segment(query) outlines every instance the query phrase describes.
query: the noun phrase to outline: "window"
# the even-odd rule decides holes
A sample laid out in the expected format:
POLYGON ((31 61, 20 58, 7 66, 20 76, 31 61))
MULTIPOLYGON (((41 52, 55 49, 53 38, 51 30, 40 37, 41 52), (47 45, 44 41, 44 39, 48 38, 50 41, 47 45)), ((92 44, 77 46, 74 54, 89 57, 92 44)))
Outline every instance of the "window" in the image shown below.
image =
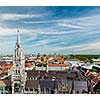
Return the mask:
POLYGON ((30 79, 31 81, 31 76, 30 79))
POLYGON ((16 69, 15 72, 15 74, 20 74, 20 70, 16 69))
POLYGON ((19 75, 20 74, 20 70, 18 70, 19 75))
POLYGON ((25 91, 28 91, 28 88, 25 88, 25 91))
POLYGON ((17 70, 15 70, 16 75, 17 74, 17 70))
POLYGON ((33 91, 33 89, 30 89, 30 91, 33 91))
POLYGON ((37 77, 35 77, 35 80, 37 80, 37 77))

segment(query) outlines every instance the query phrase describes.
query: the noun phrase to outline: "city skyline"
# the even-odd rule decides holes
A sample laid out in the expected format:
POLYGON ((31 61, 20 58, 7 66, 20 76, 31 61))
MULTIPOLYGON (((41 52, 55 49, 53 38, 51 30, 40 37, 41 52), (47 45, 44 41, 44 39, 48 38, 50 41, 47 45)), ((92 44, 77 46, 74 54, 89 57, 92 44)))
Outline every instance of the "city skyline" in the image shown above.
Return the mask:
POLYGON ((18 28, 20 31, 22 48, 24 53, 30 53, 34 54, 40 53, 44 54, 44 53, 48 54, 52 54, 56 53, 61 54, 100 54, 100 28, 99 29, 100 23, 99 21, 100 17, 100 7, 87 7, 83 6, 77 7, 69 6, 63 7, 65 6, 59 7, 56 6, 52 7, 35 7, 37 6, 31 7, 21 7, 15 6, 17 7, 0 7, 0 48, 1 46, 0 53, 3 54, 13 54, 15 46, 17 32, 18 28))

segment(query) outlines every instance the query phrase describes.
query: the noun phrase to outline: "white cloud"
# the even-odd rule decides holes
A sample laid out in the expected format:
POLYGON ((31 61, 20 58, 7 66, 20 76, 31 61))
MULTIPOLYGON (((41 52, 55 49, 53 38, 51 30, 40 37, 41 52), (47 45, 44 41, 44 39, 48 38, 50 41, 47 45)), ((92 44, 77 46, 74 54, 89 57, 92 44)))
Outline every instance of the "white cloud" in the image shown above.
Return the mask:
POLYGON ((98 42, 94 42, 85 44, 81 45, 83 44, 80 45, 70 46, 63 49, 71 50, 75 50, 75 52, 87 51, 91 51, 100 50, 100 41, 96 41, 98 42))
POLYGON ((54 47, 50 46, 52 47, 48 46, 46 47, 53 50, 51 51, 61 51, 65 52, 66 50, 66 54, 68 52, 72 53, 70 52, 74 53, 72 52, 76 53, 80 53, 80 51, 83 55, 85 51, 90 53, 93 52, 97 51, 95 52, 100 51, 100 42, 98 41, 96 42, 95 42, 84 44, 78 45, 69 46, 67 47, 68 46, 64 47, 57 46, 59 47, 55 46, 57 47, 54 47))
POLYGON ((0 36, 11 35, 16 34, 17 29, 13 29, 2 27, 0 27, 0 36))
POLYGON ((0 14, 0 19, 1 21, 8 20, 16 20, 28 18, 37 18, 43 16, 40 14, 0 14))
MULTIPOLYGON (((4 27, 0 27, 0 36, 8 36, 17 34, 17 32, 18 28, 12 28, 4 27)), ((32 35, 33 32, 33 36, 35 32, 36 33, 40 32, 40 30, 28 29, 23 28, 19 28, 20 32, 20 34, 27 34, 32 35)))
POLYGON ((37 41, 37 43, 31 45, 34 47, 41 46, 41 45, 45 45, 50 42, 49 41, 49 40, 46 39, 46 40, 37 41))
POLYGON ((100 24, 99 20, 100 18, 100 14, 97 15, 84 17, 76 18, 64 19, 58 20, 54 20, 40 21, 28 21, 28 22, 26 21, 22 23, 34 24, 37 23, 35 24, 45 23, 49 23, 47 24, 52 23, 52 26, 48 27, 50 28, 45 28, 45 27, 39 30, 42 30, 38 32, 41 34, 41 33, 46 34, 60 34, 75 33, 73 32, 77 33, 75 32, 79 33, 83 32, 85 34, 94 34, 98 32, 100 32, 98 29, 99 29, 100 24), (73 30, 67 30, 67 28, 73 28, 73 30))
POLYGON ((22 23, 31 24, 37 24, 44 23, 48 23, 59 22, 61 20, 48 20, 46 21, 25 21, 22 23))
MULTIPOLYGON (((53 25, 49 27, 43 27, 39 26, 38 25, 36 29, 30 29, 20 28, 20 33, 22 34, 29 35, 27 38, 27 35, 23 43, 35 39, 33 38, 37 39, 37 35, 40 34, 54 34, 55 37, 55 34, 63 34, 61 35, 71 33, 72 33, 72 35, 68 35, 68 37, 67 38, 67 34, 65 38, 60 41, 64 42, 63 41, 67 43, 72 42, 73 42, 73 45, 74 46, 69 46, 67 45, 63 47, 58 46, 54 47, 46 45, 48 43, 53 42, 57 42, 57 40, 59 45, 60 39, 63 37, 58 36, 57 38, 53 38, 50 40, 45 39, 47 40, 36 41, 38 42, 34 44, 30 44, 29 46, 33 46, 29 48, 33 48, 38 47, 40 46, 40 50, 41 52, 41 47, 43 51, 47 51, 48 49, 48 52, 57 51, 63 51, 67 53, 67 51, 71 52, 75 52, 76 53, 80 52, 84 53, 86 51, 90 52, 89 51, 93 52, 98 51, 96 52, 100 51, 100 45, 99 41, 97 41, 97 38, 90 37, 91 36, 93 36, 93 34, 97 34, 98 35, 95 35, 99 37, 100 29, 99 30, 100 23, 99 18, 100 20, 100 15, 94 15, 96 16, 91 16, 78 18, 68 19, 47 21, 43 21, 29 22, 23 22, 26 23, 44 23, 55 22, 51 24, 53 25), (87 43, 88 44, 81 44, 81 42, 80 40, 80 45, 77 45, 75 44, 77 42, 78 38, 79 40, 84 39, 82 42, 86 41, 87 37, 89 37, 87 43), (67 30, 67 26, 69 28, 74 28, 71 30, 67 30), (44 45, 45 47, 44 49, 43 47, 44 45), (76 34, 73 34, 74 32, 76 34), (92 42, 90 43, 88 43, 88 42, 92 42), (93 40, 91 39, 93 38, 93 40), (75 42, 74 44, 74 40, 75 42), (97 42, 95 42, 96 40, 97 42), (90 38, 90 41, 89 40, 90 38)), ((14 28, 0 27, 0 36, 15 35, 16 33, 17 28, 14 28)), ((11 15, 5 15, 4 18, 4 20, 10 20, 8 19, 16 20, 24 18, 31 18, 34 16, 26 15, 28 16, 22 15, 13 16, 11 15)), ((2 15, 2 19, 0 15, 1 20, 3 20, 3 16, 2 15)), ((13 45, 13 41, 8 43, 10 43, 12 42, 13 45)), ((6 42, 5 43, 6 45, 6 42)))
POLYGON ((64 23, 58 23, 59 26, 67 27, 71 28, 80 29, 84 29, 84 27, 79 26, 70 24, 64 23))

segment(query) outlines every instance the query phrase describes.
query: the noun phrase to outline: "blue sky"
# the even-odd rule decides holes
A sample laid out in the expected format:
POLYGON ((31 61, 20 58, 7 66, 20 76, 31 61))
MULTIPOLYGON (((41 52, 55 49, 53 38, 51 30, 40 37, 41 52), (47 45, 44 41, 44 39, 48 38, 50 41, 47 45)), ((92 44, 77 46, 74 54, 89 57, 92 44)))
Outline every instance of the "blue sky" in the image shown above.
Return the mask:
POLYGON ((90 6, 91 7, 81 6, 65 6, 67 7, 61 6, 63 7, 54 6, 50 7, 50 6, 45 7, 33 6, 35 7, 28 6, 30 7, 21 6, 23 7, 15 6, 10 7, 5 6, 7 7, 0 7, 0 53, 3 54, 13 54, 15 46, 17 29, 21 30, 20 31, 22 48, 24 53, 29 53, 36 54, 39 52, 43 54, 45 53, 48 54, 55 54, 53 53, 62 54, 100 54, 100 7, 90 6))

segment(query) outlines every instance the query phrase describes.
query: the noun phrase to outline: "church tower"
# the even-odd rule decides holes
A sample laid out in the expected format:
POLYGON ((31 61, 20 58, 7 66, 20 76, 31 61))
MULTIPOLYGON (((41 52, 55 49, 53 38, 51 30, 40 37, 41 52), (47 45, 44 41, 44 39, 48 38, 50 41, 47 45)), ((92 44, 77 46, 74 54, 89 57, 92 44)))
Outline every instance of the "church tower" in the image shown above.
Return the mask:
POLYGON ((15 49, 15 53, 13 57, 13 68, 11 70, 11 75, 12 89, 12 93, 14 94, 18 93, 16 94, 24 93, 26 79, 26 75, 27 77, 25 70, 25 57, 23 56, 21 47, 20 40, 19 29, 17 32, 17 39, 15 49))

